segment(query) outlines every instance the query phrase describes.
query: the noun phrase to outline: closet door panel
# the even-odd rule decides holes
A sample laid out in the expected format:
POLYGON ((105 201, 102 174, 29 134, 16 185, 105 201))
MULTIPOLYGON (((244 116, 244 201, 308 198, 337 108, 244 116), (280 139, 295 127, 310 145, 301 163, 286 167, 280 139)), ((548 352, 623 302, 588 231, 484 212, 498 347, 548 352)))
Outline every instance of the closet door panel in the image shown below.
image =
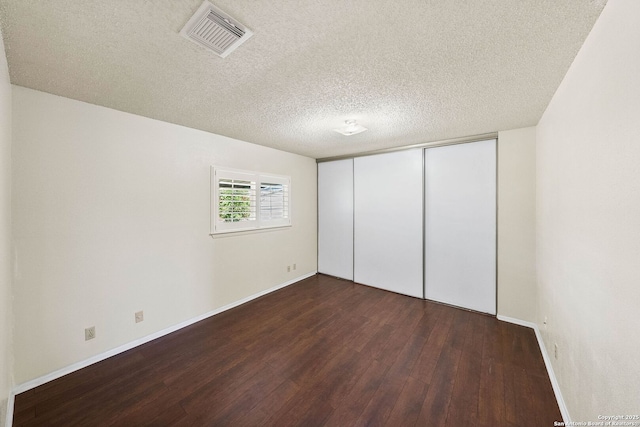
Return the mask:
POLYGON ((354 198, 355 202, 354 229, 354 281, 364 284, 419 298, 423 298, 423 159, 421 149, 354 158, 354 198))
POLYGON ((425 298, 492 314, 496 314, 496 140, 477 142, 425 149, 425 298))
POLYGON ((353 272, 353 159, 318 163, 318 272, 350 280, 354 279, 353 272))

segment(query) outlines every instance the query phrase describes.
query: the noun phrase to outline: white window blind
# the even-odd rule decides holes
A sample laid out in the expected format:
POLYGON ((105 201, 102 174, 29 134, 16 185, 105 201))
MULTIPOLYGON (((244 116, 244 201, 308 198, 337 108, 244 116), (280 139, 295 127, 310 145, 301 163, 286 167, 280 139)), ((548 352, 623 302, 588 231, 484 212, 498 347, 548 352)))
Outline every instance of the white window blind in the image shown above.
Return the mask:
POLYGON ((291 226, 290 181, 290 177, 266 174, 255 172, 216 167, 212 167, 211 178, 211 202, 211 234, 251 230, 263 228, 291 226))
POLYGON ((232 222, 255 221, 257 216, 256 213, 256 191, 255 182, 249 181, 229 179, 222 178, 218 181, 219 195, 219 218, 225 222, 232 222))

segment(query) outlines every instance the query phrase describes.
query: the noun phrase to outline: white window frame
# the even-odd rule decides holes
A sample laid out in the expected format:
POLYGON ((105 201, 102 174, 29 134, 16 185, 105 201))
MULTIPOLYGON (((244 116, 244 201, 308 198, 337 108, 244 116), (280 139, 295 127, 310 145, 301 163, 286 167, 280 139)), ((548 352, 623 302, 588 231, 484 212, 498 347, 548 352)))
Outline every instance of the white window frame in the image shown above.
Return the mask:
POLYGON ((211 200, 210 235, 238 232, 256 231, 266 229, 289 227, 292 225, 291 177, 287 176, 235 169, 217 166, 211 166, 211 200), (249 221, 228 222, 220 220, 219 213, 219 179, 230 179, 248 181, 255 183, 256 193, 254 210, 255 209, 257 219, 249 221), (284 218, 271 219, 261 218, 260 209, 260 194, 262 183, 269 184, 279 184, 285 187, 285 193, 286 209, 284 218))

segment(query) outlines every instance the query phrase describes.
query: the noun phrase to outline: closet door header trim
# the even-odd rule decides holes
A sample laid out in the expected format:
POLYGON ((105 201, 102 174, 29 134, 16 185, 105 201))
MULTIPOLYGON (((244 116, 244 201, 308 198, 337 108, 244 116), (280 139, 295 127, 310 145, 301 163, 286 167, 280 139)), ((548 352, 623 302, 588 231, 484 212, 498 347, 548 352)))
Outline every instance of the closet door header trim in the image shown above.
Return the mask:
POLYGON ((463 137, 443 140, 423 143, 406 146, 396 147, 352 154, 316 159, 316 162, 319 163, 337 160, 341 160, 367 156, 393 152, 408 150, 419 148, 430 148, 451 145, 462 144, 494 139, 498 139, 498 133, 495 132, 483 134, 463 137))

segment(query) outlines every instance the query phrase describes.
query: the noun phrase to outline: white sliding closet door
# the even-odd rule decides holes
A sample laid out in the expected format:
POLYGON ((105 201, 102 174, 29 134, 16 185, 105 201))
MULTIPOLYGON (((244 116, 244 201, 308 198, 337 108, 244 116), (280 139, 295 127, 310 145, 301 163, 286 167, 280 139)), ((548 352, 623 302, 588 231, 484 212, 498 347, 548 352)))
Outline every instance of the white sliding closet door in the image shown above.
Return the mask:
POLYGON ((353 280, 353 165, 353 159, 318 163, 318 268, 319 272, 346 279, 353 280))
POLYGON ((423 180, 422 169, 423 165, 422 149, 415 149, 384 154, 354 158, 355 219, 354 224, 355 248, 354 281, 364 284, 419 298, 423 297, 423 180))
POLYGON ((496 140, 478 142, 425 149, 425 288, 426 298, 490 314, 496 314, 496 140))

